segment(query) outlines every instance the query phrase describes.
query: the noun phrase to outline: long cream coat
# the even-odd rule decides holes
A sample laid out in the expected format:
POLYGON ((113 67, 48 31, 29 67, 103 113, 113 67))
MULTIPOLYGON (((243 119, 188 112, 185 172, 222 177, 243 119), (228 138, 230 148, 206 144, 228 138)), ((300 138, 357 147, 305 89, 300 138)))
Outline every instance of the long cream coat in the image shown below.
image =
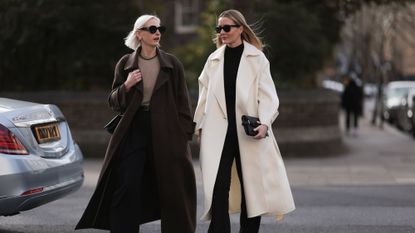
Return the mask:
MULTIPOLYGON (((271 126, 278 114, 279 101, 270 72, 269 62, 263 53, 252 45, 244 41, 244 47, 238 71, 236 85, 236 101, 235 106, 236 110, 237 130, 239 143, 248 218, 267 214, 280 215, 285 214, 295 209, 295 207, 284 164, 276 141, 271 126), (269 137, 258 140, 246 135, 241 124, 241 118, 243 114, 259 117, 261 122, 269 127, 269 137)), ((223 73, 225 46, 222 46, 210 55, 199 78, 199 99, 194 118, 196 125, 196 134, 201 132, 200 157, 203 181, 205 211, 202 216, 202 220, 209 220, 213 191, 228 125, 225 99, 223 73)), ((229 201, 229 209, 231 213, 240 211, 241 195, 240 184, 234 163, 232 170, 231 185, 229 201)))

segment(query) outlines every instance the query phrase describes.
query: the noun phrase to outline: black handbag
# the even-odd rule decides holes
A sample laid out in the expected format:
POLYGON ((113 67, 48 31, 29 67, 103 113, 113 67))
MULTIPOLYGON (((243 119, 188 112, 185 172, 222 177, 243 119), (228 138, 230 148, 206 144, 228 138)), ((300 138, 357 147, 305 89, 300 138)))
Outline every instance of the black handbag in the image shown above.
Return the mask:
MULTIPOLYGON (((259 118, 245 115, 242 115, 241 120, 242 120, 242 124, 244 128, 245 132, 248 136, 254 136, 258 133, 254 129, 261 125, 261 124, 257 122, 259 122, 259 118)), ((268 136, 268 133, 265 135, 268 136)))
POLYGON ((123 115, 121 114, 119 114, 117 115, 110 120, 104 127, 104 129, 105 129, 111 134, 113 134, 123 115))

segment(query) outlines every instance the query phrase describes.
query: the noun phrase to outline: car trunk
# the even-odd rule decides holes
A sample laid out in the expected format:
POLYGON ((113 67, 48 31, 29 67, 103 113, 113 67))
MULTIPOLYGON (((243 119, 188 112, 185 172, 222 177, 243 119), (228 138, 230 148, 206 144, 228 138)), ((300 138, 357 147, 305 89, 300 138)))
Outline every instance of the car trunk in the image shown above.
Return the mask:
POLYGON ((9 130, 15 134, 26 148, 33 154, 38 154, 42 157, 49 158, 59 158, 69 150, 69 143, 71 143, 71 135, 65 119, 63 115, 57 107, 53 105, 40 105, 23 101, 10 100, 0 106, 0 111, 5 118, 10 121, 10 124, 5 125, 9 130))

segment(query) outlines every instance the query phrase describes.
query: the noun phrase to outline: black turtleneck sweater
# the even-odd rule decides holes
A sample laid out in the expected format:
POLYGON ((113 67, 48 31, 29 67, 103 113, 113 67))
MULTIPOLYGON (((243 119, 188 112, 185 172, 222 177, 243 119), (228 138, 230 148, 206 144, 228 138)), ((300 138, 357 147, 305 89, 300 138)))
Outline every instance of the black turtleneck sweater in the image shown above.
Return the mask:
POLYGON ((234 48, 229 48, 231 47, 226 46, 225 50, 224 59, 224 84, 226 103, 228 122, 228 135, 237 136, 236 125, 235 107, 236 91, 236 86, 237 74, 241 58, 244 48, 244 43, 234 48))

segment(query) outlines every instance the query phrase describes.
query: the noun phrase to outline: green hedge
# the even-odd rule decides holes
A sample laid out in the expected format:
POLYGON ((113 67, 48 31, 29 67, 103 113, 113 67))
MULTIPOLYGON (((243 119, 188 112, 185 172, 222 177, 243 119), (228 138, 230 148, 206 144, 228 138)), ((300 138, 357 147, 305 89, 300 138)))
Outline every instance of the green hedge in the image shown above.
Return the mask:
POLYGON ((123 44, 122 39, 130 29, 139 11, 130 3, 125 1, 107 0, 94 2, 81 0, 1 0, 0 8, 0 90, 7 91, 42 90, 52 89, 57 90, 88 90, 96 88, 108 87, 112 81, 114 64, 120 56, 129 50, 123 44))

